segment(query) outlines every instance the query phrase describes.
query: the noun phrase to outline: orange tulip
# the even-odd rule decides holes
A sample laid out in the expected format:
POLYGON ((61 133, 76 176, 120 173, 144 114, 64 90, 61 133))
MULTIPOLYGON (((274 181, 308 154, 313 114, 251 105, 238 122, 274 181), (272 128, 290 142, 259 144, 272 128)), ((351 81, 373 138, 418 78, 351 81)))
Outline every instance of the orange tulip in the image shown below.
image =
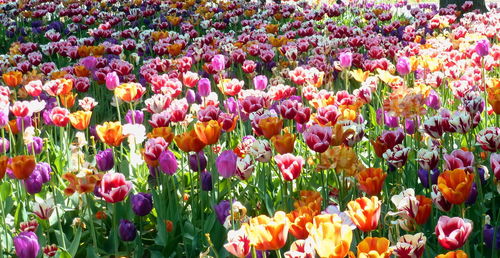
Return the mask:
POLYGON ((294 202, 294 207, 297 208, 304 206, 307 206, 318 213, 320 212, 322 203, 322 198, 320 193, 316 191, 310 190, 301 190, 299 194, 300 194, 300 199, 294 202))
POLYGON ((468 258, 468 256, 465 252, 461 250, 456 250, 458 251, 451 251, 445 254, 441 254, 436 256, 436 258, 468 258))
POLYGON ((74 66, 74 69, 76 76, 81 77, 88 77, 90 74, 90 72, 85 66, 81 65, 76 65, 78 66, 74 66))
POLYGON ((9 121, 7 127, 6 125, 6 129, 12 133, 12 134, 16 134, 19 133, 19 130, 17 126, 17 120, 15 119, 9 121))
POLYGON ((290 222, 290 226, 289 231, 296 239, 304 239, 308 237, 309 233, 306 227, 307 223, 312 223, 313 217, 319 213, 319 211, 316 211, 307 206, 302 206, 291 212, 287 214, 287 216, 290 222))
POLYGON ((106 122, 102 125, 98 125, 96 128, 97 134, 101 141, 111 146, 119 146, 126 136, 123 135, 122 130, 122 126, 120 122, 106 122))
POLYGON ((427 197, 423 195, 417 195, 416 197, 419 202, 418 207, 418 211, 415 220, 418 224, 422 225, 426 223, 430 216, 432 209, 432 199, 427 197))
POLYGON ((14 175, 17 179, 19 179, 23 180, 29 177, 33 171, 36 165, 36 163, 34 157, 29 155, 19 155, 14 157, 13 157, 11 162, 8 166, 12 171, 14 175))
POLYGON ((289 227, 289 222, 286 215, 283 211, 279 211, 275 213, 273 219, 265 215, 261 215, 250 219, 249 223, 244 223, 242 226, 247 233, 249 237, 251 244, 254 245, 257 250, 277 250, 283 248, 286 243, 289 227))
POLYGON ((88 171, 85 175, 77 175, 73 173, 69 172, 64 174, 63 174, 62 178, 68 181, 69 185, 64 190, 65 195, 69 196, 77 192, 81 194, 85 193, 89 193, 93 192, 96 184, 101 181, 104 175, 103 173, 94 174, 88 171))
POLYGON ((277 135, 281 132, 283 125, 283 120, 282 120, 277 117, 268 117, 260 120, 258 124, 263 133, 264 137, 268 138, 266 139, 270 139, 274 136, 277 135))
POLYGON ((380 158, 381 158, 384 152, 387 151, 388 147, 386 144, 381 141, 380 136, 375 140, 376 141, 371 140, 371 143, 374 149, 376 155, 380 158))
POLYGON ((67 73, 66 71, 62 70, 58 71, 55 71, 50 74, 50 76, 51 80, 62 79, 67 73))
POLYGON ((23 74, 19 71, 9 71, 11 72, 4 73, 2 76, 2 78, 6 85, 10 87, 15 87, 21 84, 23 74))
POLYGON ((392 250, 390 247, 390 242, 388 239, 381 237, 382 238, 374 237, 367 237, 357 245, 357 253, 358 251, 357 258, 375 258, 390 257, 392 250))
POLYGON ((207 122, 196 122, 194 131, 195 129, 196 134, 201 141, 205 144, 207 145, 211 145, 217 143, 221 133, 221 127, 217 121, 215 120, 211 120, 207 122))
POLYGON ((192 130, 179 135, 174 136, 174 140, 176 144, 179 148, 185 152, 189 152, 192 151, 197 152, 201 150, 205 147, 205 145, 198 137, 195 131, 196 130, 192 130))
POLYGON ((347 213, 357 228, 364 232, 368 232, 374 230, 378 227, 378 222, 380 217, 381 207, 381 203, 376 196, 372 196, 371 199, 366 197, 358 198, 354 200, 349 202, 347 205, 348 208, 347 213))
POLYGON ((335 124, 332 128, 332 138, 330 144, 332 146, 338 146, 344 143, 345 140, 351 135, 355 133, 354 130, 350 129, 348 129, 344 131, 343 126, 342 124, 335 124))
POLYGON ((76 111, 78 112, 71 113, 69 117, 70 117, 70 121, 73 127, 78 130, 84 130, 89 126, 92 113, 91 111, 76 111))
POLYGON ((61 95, 65 95, 70 94, 73 88, 73 80, 69 79, 67 79, 61 78, 63 79, 59 79, 59 81, 62 85, 62 91, 60 93, 61 95))
POLYGON ((466 201, 469 195, 472 188, 472 184, 474 180, 474 174, 468 173, 462 169, 455 169, 453 170, 447 170, 439 175, 438 180, 438 187, 444 198, 448 201, 453 204, 461 204, 466 201))
POLYGON ((6 170, 8 165, 9 157, 5 156, 1 156, 0 159, 0 180, 5 176, 6 170))
POLYGON ((491 88, 487 88, 488 98, 488 102, 492 107, 493 111, 498 115, 500 114, 500 87, 498 86, 491 88))
POLYGON ((147 90, 141 84, 131 82, 133 83, 123 83, 116 87, 114 91, 115 95, 116 96, 122 100, 126 102, 131 102, 140 99, 145 92, 147 90))
POLYGON ((361 190, 371 196, 373 195, 377 195, 381 192, 385 179, 388 175, 380 168, 368 168, 361 171, 356 177, 358 181, 360 190, 361 190))
POLYGON ((318 256, 323 257, 337 258, 338 257, 345 257, 349 250, 352 239, 352 231, 348 225, 342 224, 341 218, 336 214, 321 214, 323 215, 318 215, 313 218, 313 223, 308 223, 306 227, 307 227, 311 239, 314 244, 318 256))
POLYGON ((294 144, 296 137, 296 136, 290 133, 286 133, 282 135, 276 135, 271 138, 271 140, 277 152, 280 154, 292 153, 294 149, 294 144))
POLYGON ((78 48, 77 52, 80 58, 86 57, 90 55, 90 52, 91 50, 89 46, 81 45, 83 46, 78 47, 78 48))
POLYGON ((91 50, 93 56, 101 56, 103 55, 105 51, 105 47, 103 45, 99 45, 97 46, 93 46, 91 50))
POLYGON ((329 169, 327 168, 336 169, 337 173, 344 172, 349 176, 353 176, 361 170, 365 168, 363 164, 359 160, 355 151, 354 148, 343 145, 339 146, 331 147, 329 149, 320 155, 320 164, 317 166, 322 169, 329 169))
POLYGON ((74 106, 77 94, 71 93, 67 93, 69 94, 60 95, 60 99, 61 103, 64 107, 69 109, 74 106))
POLYGON ((265 29, 267 33, 273 34, 277 32, 279 28, 278 25, 274 24, 269 24, 265 26, 265 29))
POLYGON ((182 49, 183 46, 180 44, 172 44, 167 46, 167 51, 171 57, 175 57, 179 55, 181 53, 182 49))
POLYGON ((173 135, 171 127, 158 127, 152 129, 152 132, 148 133, 147 137, 150 138, 154 138, 161 137, 165 139, 168 143, 171 143, 174 138, 174 133, 173 135))

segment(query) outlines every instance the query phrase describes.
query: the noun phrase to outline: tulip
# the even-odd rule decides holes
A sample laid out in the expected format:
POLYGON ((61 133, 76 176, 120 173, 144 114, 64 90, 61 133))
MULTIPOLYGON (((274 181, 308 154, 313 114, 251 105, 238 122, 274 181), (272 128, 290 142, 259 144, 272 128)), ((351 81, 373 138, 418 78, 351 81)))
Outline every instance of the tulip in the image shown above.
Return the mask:
POLYGON ((421 225, 425 224, 428 220, 430 216, 432 209, 432 199, 426 197, 422 195, 417 195, 416 198, 418 202, 418 211, 415 220, 417 224, 421 225))
POLYGON ((473 182, 471 190, 467 199, 465 202, 466 205, 469 206, 473 205, 476 201, 478 193, 477 186, 475 182, 473 182))
POLYGON ((243 228, 242 229, 236 230, 230 230, 227 234, 228 243, 224 244, 224 247, 228 252, 237 257, 246 257, 250 252, 250 240, 243 228))
POLYGON ((275 155, 274 159, 282 175, 284 180, 288 181, 292 181, 293 180, 299 176, 302 170, 302 168, 304 164, 304 159, 300 156, 296 156, 292 154, 288 153, 287 154, 281 155, 275 155))
POLYGON ((132 195, 131 198, 131 203, 133 212, 138 216, 145 216, 149 214, 153 208, 153 204, 152 195, 147 193, 137 193, 139 194, 132 195))
POLYGON ((122 219, 121 221, 120 219, 119 231, 120 239, 121 237, 122 241, 132 241, 136 238, 137 234, 137 231, 135 226, 134 223, 131 222, 127 220, 122 219))
POLYGON ((206 78, 203 78, 198 81, 198 93, 203 97, 208 97, 211 92, 211 85, 210 80, 206 78))
POLYGON ((309 128, 303 133, 304 140, 310 149, 316 152, 321 153, 325 152, 329 147, 330 143, 332 139, 332 131, 331 127, 323 127, 319 125, 314 125, 309 128))
POLYGON ((51 177, 50 174, 52 171, 49 164, 44 162, 39 162, 35 167, 35 168, 29 177, 23 181, 27 192, 32 195, 41 191, 42 187, 43 184, 49 182, 51 177))
POLYGON ((195 130, 191 130, 180 135, 175 135, 174 140, 178 147, 185 152, 189 152, 191 151, 198 152, 200 151, 206 146, 204 142, 203 142, 199 139, 195 130))
POLYGON ((97 168, 101 171, 107 171, 111 170, 114 166, 114 161, 113 152, 111 148, 101 151, 99 151, 96 155, 95 160, 96 158, 96 164, 97 168))
POLYGON ((473 170, 472 166, 474 165, 474 156, 472 152, 464 151, 460 149, 456 149, 458 150, 454 150, 451 154, 444 154, 443 156, 445 163, 445 170, 462 169, 472 172, 473 170))
POLYGON ((38 242, 38 238, 36 234, 28 231, 29 232, 22 232, 20 233, 15 237, 13 239, 16 255, 20 258, 37 258, 40 247, 38 242))
POLYGON ((19 71, 12 71, 2 74, 2 78, 6 85, 10 87, 15 87, 19 85, 22 81, 23 73, 19 71))
POLYGON ((286 133, 282 135, 276 135, 271 138, 271 141, 276 151, 280 154, 292 153, 294 149, 295 137, 296 136, 290 133, 286 133))
POLYGON ((396 67, 397 72, 401 75, 404 76, 410 73, 411 72, 411 68, 409 59, 406 57, 400 57, 397 62, 396 67))
POLYGON ((430 171, 425 170, 421 168, 421 169, 418 170, 418 176, 423 187, 428 188, 432 185, 436 184, 437 182, 438 177, 440 173, 440 171, 436 168, 430 171), (430 175, 431 179, 431 181, 429 184, 429 173, 432 175, 430 175))
POLYGON ((253 78, 253 83, 256 90, 261 90, 261 91, 265 90, 268 84, 268 80, 267 76, 263 75, 258 75, 253 78))
POLYGON ((380 168, 368 168, 363 170, 359 173, 358 173, 356 177, 358 181, 360 190, 361 190, 371 196, 377 195, 381 192, 385 179, 388 175, 380 168))
POLYGON ((426 99, 425 104, 429 107, 433 109, 438 110, 441 106, 441 101, 437 92, 433 90, 432 89, 426 99))
POLYGON ((439 161, 439 154, 437 150, 437 149, 428 150, 426 149, 420 149, 417 154, 417 160, 422 169, 429 171, 429 170, 433 170, 437 165, 439 161))
POLYGON ((9 151, 10 149, 10 141, 8 139, 4 138, 0 138, 0 153, 5 153, 9 151))
POLYGON ((239 157, 237 159, 237 164, 236 175, 242 180, 247 180, 251 175, 254 170, 254 163, 253 159, 251 159, 250 155, 248 155, 243 158, 239 157))
POLYGON ((378 257, 385 257, 387 258, 391 256, 392 252, 392 248, 390 248, 390 242, 388 239, 381 237, 367 237, 357 245, 357 252, 359 258, 378 257))
POLYGON ((490 43, 488 39, 481 39, 476 42, 475 51, 479 56, 483 57, 488 55, 489 53, 490 43))
POLYGON ((142 124, 144 121, 144 115, 143 111, 139 110, 130 110, 126 113, 125 118, 126 123, 131 124, 142 124))
POLYGON ((432 185, 432 188, 431 197, 434 204, 438 209, 444 212, 451 210, 452 206, 452 204, 445 199, 442 194, 439 190, 437 185, 432 185))
POLYGON ((472 231, 472 223, 459 217, 455 217, 451 218, 446 216, 441 216, 439 219, 435 228, 435 233, 437 236, 439 244, 444 248, 448 250, 453 250, 462 247, 466 241, 472 231))
POLYGON ((205 144, 208 145, 216 144, 220 136, 221 130, 221 128, 219 124, 216 120, 211 120, 208 122, 199 122, 195 124, 195 130, 196 134, 201 141, 205 144))
POLYGON ((211 173, 204 171, 203 170, 200 174, 201 185, 201 189, 204 191, 211 191, 213 188, 212 180, 212 176, 211 173))
POLYGON ((285 258, 314 258, 316 254, 315 253, 314 247, 312 242, 313 241, 300 239, 293 242, 290 247, 290 250, 284 253, 285 258))
POLYGON ((56 107, 52 109, 50 113, 50 117, 53 124, 60 127, 65 127, 70 121, 70 111, 64 108, 56 107))
POLYGON ((445 254, 440 254, 435 257, 437 258, 468 258, 468 256, 465 252, 461 250, 456 250, 458 251, 451 251, 445 254))
POLYGON ((306 228, 307 224, 312 222, 315 215, 319 214, 319 210, 320 209, 316 210, 308 205, 298 207, 293 211, 287 214, 288 220, 291 222, 289 232, 297 239, 305 239, 310 235, 306 228))
POLYGON ((500 154, 496 153, 492 153, 490 156, 490 165, 493 171, 494 176, 497 181, 500 181, 500 154))
POLYGON ((79 111, 72 113, 69 115, 69 119, 73 127, 78 130, 84 130, 89 126, 92 113, 91 111, 79 111))
POLYGON ((406 163, 408 155, 410 148, 406 148, 401 144, 399 144, 394 147, 395 148, 389 149, 382 155, 384 159, 386 159, 388 163, 398 168, 400 168, 406 163))
POLYGON ((100 125, 96 126, 96 131, 98 136, 101 141, 111 146, 118 147, 121 143, 125 138, 125 137, 122 133, 122 126, 120 122, 106 122, 102 125, 100 125))
POLYGON ((500 226, 497 226, 496 228, 489 224, 485 224, 484 226, 483 233, 484 242, 488 248, 493 248, 493 243, 495 243, 494 248, 498 250, 500 249, 500 226))
POLYGON ((400 237, 394 249, 394 252, 397 257, 410 258, 410 257, 419 258, 423 256, 427 238, 425 236, 423 233, 418 233, 414 235, 408 234, 400 237))
POLYGON ((262 131, 263 135, 268 139, 270 139, 274 136, 279 134, 281 132, 283 125, 283 120, 282 120, 277 117, 267 117, 259 120, 258 125, 262 131))
POLYGON ((352 231, 348 225, 342 224, 342 219, 336 214, 323 214, 315 216, 312 223, 308 223, 307 226, 309 233, 317 254, 321 257, 345 257, 349 250, 352 239, 352 231))
POLYGON ((219 55, 216 55, 212 58, 211 63, 212 67, 215 71, 219 72, 225 69, 226 62, 225 57, 226 56, 222 55, 218 54, 219 55))
POLYGON ((376 229, 378 226, 378 222, 380 218, 381 207, 381 203, 376 196, 372 196, 370 199, 365 197, 355 199, 347 204, 347 213, 358 229, 364 232, 369 232, 376 229))
POLYGON ((119 202, 124 200, 126 196, 132 188, 132 184, 130 181, 126 181, 124 175, 120 173, 108 173, 103 176, 100 184, 99 193, 104 199, 106 202, 113 203, 119 202))
POLYGON ((141 98, 145 92, 147 90, 141 85, 142 84, 130 82, 132 83, 123 83, 114 89, 115 96, 125 102, 130 102, 135 101, 141 98))
POLYGON ((471 191, 473 180, 474 182, 474 174, 468 173, 462 169, 456 169, 454 170, 447 170, 440 174, 438 178, 438 186, 439 190, 442 194, 446 200, 453 204, 461 204, 466 201, 471 191))
POLYGON ((165 151, 162 151, 158 159, 160 168, 163 173, 171 175, 175 174, 178 168, 178 164, 175 156, 172 152, 168 150, 163 150, 165 151))
POLYGON ((340 66, 343 68, 350 68, 352 64, 353 58, 353 56, 351 52, 341 52, 339 56, 340 66))
POLYGON ((37 200, 34 204, 33 202, 32 212, 42 220, 46 220, 50 219, 55 207, 53 198, 49 198, 45 200, 37 200))
POLYGON ((207 165, 207 159, 203 151, 201 151, 194 154, 189 155, 188 160, 190 169, 194 171, 199 172, 204 171, 207 165))
POLYGON ((21 222, 19 226, 20 230, 20 231, 25 232, 33 232, 35 233, 39 225, 37 221, 38 220, 30 220, 32 221, 25 222, 21 222))
POLYGON ((46 256, 51 257, 55 256, 57 253, 58 247, 54 244, 50 245, 48 245, 42 248, 43 252, 46 256))
POLYGON ((26 145, 27 150, 28 154, 35 155, 36 155, 40 154, 43 150, 43 145, 44 142, 42 138, 38 137, 34 136, 36 137, 33 137, 31 142, 26 145))
POLYGON ((493 152, 500 150, 500 128, 498 127, 489 127, 480 131, 476 136, 476 140, 483 150, 493 152))
POLYGON ((277 250, 282 248, 286 243, 287 237, 288 235, 289 223, 284 212, 280 211, 277 211, 272 218, 262 215, 252 218, 251 218, 249 223, 244 223, 242 226, 247 233, 250 239, 250 243, 255 246, 256 250, 277 250))
POLYGON ((249 152, 257 161, 265 163, 269 161, 271 159, 272 155, 271 149, 270 145, 268 141, 264 139, 262 140, 258 139, 260 140, 255 140, 250 147, 249 152))
POLYGON ((227 178, 234 176, 236 172, 237 159, 237 155, 232 151, 231 150, 227 150, 222 152, 216 160, 216 164, 218 172, 222 177, 227 178))
POLYGON ((220 223, 223 224, 228 216, 230 215, 230 209, 231 205, 230 201, 226 200, 223 200, 218 204, 213 207, 214 210, 217 218, 220 223))
POLYGON ((13 157, 10 164, 8 164, 8 168, 10 168, 15 178, 22 180, 27 179, 32 173, 36 166, 36 164, 35 160, 33 156, 23 155, 19 155, 14 157, 13 157))
POLYGON ((111 91, 115 90, 120 84, 118 74, 115 72, 110 72, 112 73, 108 73, 105 78, 106 86, 107 89, 111 91))
POLYGON ((0 156, 0 180, 4 177, 8 167, 8 163, 10 159, 9 157, 5 156, 0 156))
POLYGON ((397 195, 392 195, 391 200, 396 207, 398 211, 397 214, 403 218, 407 220, 413 220, 417 216, 418 210, 418 204, 419 204, 418 200, 415 196, 414 189, 409 188, 397 195))

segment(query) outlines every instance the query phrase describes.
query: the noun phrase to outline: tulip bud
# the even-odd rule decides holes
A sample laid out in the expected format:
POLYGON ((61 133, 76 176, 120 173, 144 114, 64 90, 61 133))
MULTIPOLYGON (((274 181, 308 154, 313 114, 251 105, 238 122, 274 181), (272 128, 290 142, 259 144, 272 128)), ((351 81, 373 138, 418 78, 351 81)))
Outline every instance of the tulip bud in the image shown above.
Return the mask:
POLYGON ((122 241, 132 241, 136 238, 137 234, 137 231, 135 225, 131 222, 127 220, 122 219, 120 222, 119 229, 119 234, 122 241))
POLYGON ((115 89, 120 83, 118 75, 116 72, 110 72, 112 73, 108 73, 105 78, 106 84, 107 89, 111 91, 115 89))
POLYGON ((108 148, 108 149, 101 151, 99 151, 96 155, 96 162, 97 168, 101 171, 107 171, 111 170, 114 166, 114 160, 113 153, 112 149, 108 148))
POLYGON ((353 58, 351 52, 344 52, 339 55, 340 66, 343 68, 347 68, 351 67, 353 58))
POLYGON ((207 165, 207 159, 203 151, 200 151, 200 152, 193 154, 189 155, 188 160, 190 169, 197 172, 201 172, 201 171, 205 170, 205 169, 207 165))
POLYGON ((475 48, 476 53, 480 56, 483 57, 488 55, 489 53, 490 43, 488 39, 482 39, 478 41, 477 42, 475 48))
POLYGON ((401 75, 404 76, 410 73, 411 72, 411 68, 409 59, 406 57, 400 57, 397 62, 396 67, 397 72, 401 75))
POLYGON ((203 78, 198 81, 198 93, 203 97, 207 97, 211 92, 211 85, 210 80, 206 78, 203 78))
POLYGON ((211 61, 212 68, 216 71, 221 71, 225 69, 226 62, 225 57, 226 56, 222 55, 219 54, 214 56, 211 61))
POLYGON ((268 84, 268 78, 264 75, 259 75, 253 78, 253 83, 256 90, 265 90, 268 84))
POLYGON ((18 235, 15 237, 13 239, 16 255, 20 258, 30 258, 37 257, 40 247, 39 248, 38 238, 35 233, 31 232, 27 231, 29 232, 22 232, 18 235))
POLYGON ((201 181, 202 182, 201 187, 203 191, 211 191, 213 188, 212 180, 212 176, 211 173, 204 171, 200 173, 200 177, 201 181))
POLYGON ((162 172, 166 174, 173 175, 177 171, 178 165, 175 155, 170 151, 168 150, 164 150, 160 155, 158 159, 160 168, 162 172))
POLYGON ((142 124, 144 121, 144 115, 143 111, 139 110, 129 110, 125 116, 125 119, 126 123, 131 124, 142 124))
POLYGON ((135 214, 139 216, 144 216, 148 215, 151 211, 153 207, 153 203, 152 196, 151 194, 143 193, 139 193, 137 194, 132 196, 131 199, 132 209, 135 214))

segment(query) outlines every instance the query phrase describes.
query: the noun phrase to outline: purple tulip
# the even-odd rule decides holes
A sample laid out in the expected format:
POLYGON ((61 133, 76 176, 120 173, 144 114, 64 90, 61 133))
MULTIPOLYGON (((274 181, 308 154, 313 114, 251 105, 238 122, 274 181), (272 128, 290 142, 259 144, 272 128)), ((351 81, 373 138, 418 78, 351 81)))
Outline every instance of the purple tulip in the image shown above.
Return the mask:
POLYGON ((445 161, 445 170, 463 169, 467 170, 471 172, 474 171, 472 167, 474 163, 474 156, 472 152, 464 151, 460 149, 456 149, 458 150, 454 150, 451 154, 444 154, 443 157, 445 161))
POLYGON ((32 126, 32 121, 31 116, 27 116, 23 117, 17 117, 16 119, 17 127, 20 132, 23 132, 24 130, 25 129, 31 126, 32 126))
POLYGON ((221 71, 225 69, 225 56, 223 55, 218 54, 213 57, 211 61, 212 68, 216 71, 221 71))
POLYGON ((160 168, 163 173, 171 175, 175 174, 178 168, 178 165, 177 160, 174 154, 169 150, 163 150, 158 159, 160 168))
POLYGON ((107 171, 111 170, 114 166, 114 161, 113 152, 111 148, 108 148, 108 149, 101 151, 99 151, 96 155, 96 160, 97 168, 101 171, 107 171))
POLYGON ((38 238, 35 233, 34 233, 30 231, 25 231, 27 232, 22 232, 18 235, 15 237, 13 239, 16 255, 20 258, 36 258, 38 254, 40 247, 39 248, 38 238))
POLYGON ((214 210, 217 218, 220 223, 223 224, 228 216, 230 215, 230 205, 231 207, 230 201, 226 200, 223 200, 218 204, 213 207, 214 210))
POLYGON ((203 151, 200 151, 200 152, 193 154, 189 155, 188 159, 189 161, 189 166, 191 170, 198 172, 204 171, 207 165, 207 159, 203 151))
POLYGON ((353 57, 351 52, 344 52, 339 55, 340 66, 343 68, 348 68, 352 66, 352 63, 353 57))
POLYGON ((490 224, 486 224, 484 227, 483 235, 484 237, 484 242, 488 248, 492 248, 493 246, 494 239, 493 239, 495 236, 495 248, 498 250, 500 250, 500 226, 497 226, 496 229, 491 225, 490 224), (496 230, 496 234, 495 232, 496 230))
POLYGON ((144 112, 140 110, 129 110, 125 116, 125 119, 126 123, 131 124, 142 124, 144 121, 144 112))
POLYGON ((34 151, 34 154, 39 154, 42 152, 44 144, 43 143, 43 139, 35 136, 32 140, 33 140, 32 142, 27 145, 26 144, 27 151, 29 154, 33 154, 34 151))
POLYGON ((147 193, 139 193, 135 195, 132 195, 131 199, 132 209, 135 214, 139 216, 144 216, 148 215, 151 211, 153 207, 153 204, 152 195, 147 193))
MULTIPOLYGON (((418 171, 418 176, 422 185, 424 188, 428 188, 430 187, 429 182, 429 171, 421 168, 418 171)), ((436 168, 432 170, 431 171, 431 185, 437 184, 437 180, 440 173, 440 171, 436 168)))
POLYGON ((388 112, 383 112, 385 113, 384 118, 384 122, 382 122, 382 109, 378 109, 376 113, 377 122, 381 125, 385 123, 385 125, 391 128, 395 128, 399 126, 399 119, 398 117, 390 116, 388 112))
POLYGON ((264 75, 258 75, 253 78, 253 83, 256 90, 265 90, 268 84, 268 78, 264 75))
POLYGON ((211 92, 211 84, 209 79, 205 78, 201 78, 198 82, 198 94, 203 97, 207 97, 211 92))
POLYGON ((50 173, 52 172, 51 168, 49 164, 44 162, 39 162, 36 166, 32 173, 27 179, 23 180, 26 190, 29 194, 34 194, 39 193, 42 189, 43 184, 49 182, 51 178, 50 173))
POLYGON ((218 172, 222 177, 227 178, 231 177, 236 174, 237 156, 232 150, 227 150, 222 152, 216 160, 216 164, 218 172))
POLYGON ((401 75, 403 76, 408 74, 411 72, 411 68, 409 59, 406 57, 400 57, 397 62, 396 67, 397 72, 401 75))
POLYGON ((130 221, 122 219, 121 221, 120 219, 119 231, 120 239, 121 237, 122 241, 132 241, 136 238, 137 234, 137 231, 135 225, 130 221))
POLYGON ((186 92, 186 93, 185 97, 188 103, 188 104, 192 104, 196 102, 196 94, 193 89, 188 89, 186 92))
POLYGON ((212 179, 212 177, 211 173, 207 172, 208 171, 204 171, 200 173, 201 185, 202 190, 205 191, 211 191, 213 188, 212 179))
POLYGON ((0 127, 4 127, 8 124, 9 120, 9 111, 8 107, 5 109, 0 111, 0 127))
POLYGON ((425 103, 427 106, 436 110, 438 110, 441 106, 441 102, 438 93, 433 90, 431 90, 429 96, 426 98, 425 103))
POLYGON ((106 88, 109 90, 114 90, 120 83, 118 75, 116 72, 112 72, 107 74, 105 79, 106 83, 106 88))
POLYGON ((473 182, 472 187, 467 200, 466 200, 465 204, 469 206, 473 205, 476 201, 478 193, 476 182, 473 182))
POLYGON ((478 41, 477 42, 475 48, 476 53, 480 56, 487 56, 489 53, 490 43, 488 39, 482 39, 478 41))

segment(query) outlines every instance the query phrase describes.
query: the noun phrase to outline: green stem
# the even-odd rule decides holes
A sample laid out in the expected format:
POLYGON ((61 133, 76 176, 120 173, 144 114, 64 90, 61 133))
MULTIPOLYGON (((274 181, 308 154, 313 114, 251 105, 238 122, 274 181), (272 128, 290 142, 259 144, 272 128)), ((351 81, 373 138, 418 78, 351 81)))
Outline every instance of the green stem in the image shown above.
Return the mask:
MULTIPOLYGON (((65 236, 64 235, 60 215, 57 207, 56 205, 55 209, 58 222, 58 224, 61 236, 62 242, 62 248, 66 250, 65 236)), ((54 200, 55 203, 57 199, 55 195, 55 188, 53 185, 52 190, 52 192, 54 200)))
POLYGON ((90 202, 89 194, 86 194, 85 197, 88 208, 89 218, 90 227, 94 250, 97 252, 97 244, 96 233, 95 233, 93 217, 92 210, 90 202))
POLYGON ((115 203, 113 203, 113 222, 114 240, 114 254, 117 255, 118 255, 118 247, 119 243, 118 238, 118 227, 117 204, 115 203))

